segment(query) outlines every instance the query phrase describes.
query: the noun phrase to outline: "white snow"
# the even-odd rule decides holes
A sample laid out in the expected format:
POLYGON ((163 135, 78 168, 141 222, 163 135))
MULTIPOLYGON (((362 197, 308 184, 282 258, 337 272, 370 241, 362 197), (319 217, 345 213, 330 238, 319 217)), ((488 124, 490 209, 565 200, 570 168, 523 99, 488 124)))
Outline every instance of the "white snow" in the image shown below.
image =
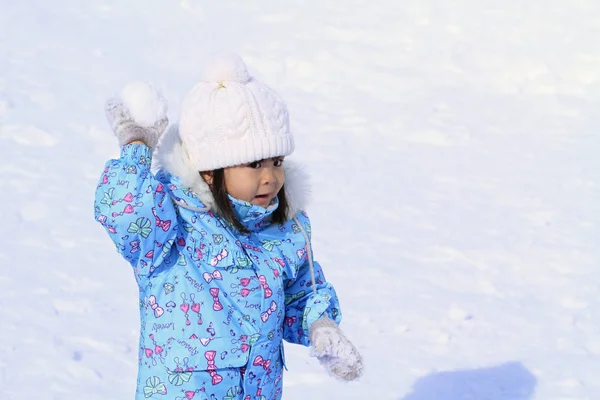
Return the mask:
POLYGON ((293 158, 306 164, 313 181, 311 214, 315 255, 338 290, 344 313, 342 327, 364 356, 365 372, 360 382, 345 384, 329 377, 305 347, 286 346, 288 371, 284 378, 284 399, 503 400, 600 399, 600 131, 600 3, 596 0, 506 0, 496 3, 478 0, 279 1, 235 2, 104 0, 2 1, 0 8, 0 242, 0 399, 132 399, 137 367, 138 312, 137 289, 132 272, 93 217, 93 194, 105 160, 118 155, 118 145, 104 118, 103 102, 130 81, 152 82, 169 99, 169 118, 175 123, 183 97, 200 78, 205 55, 225 50, 239 51, 251 72, 278 91, 288 104, 297 147, 293 158))
POLYGON ((130 82, 121 90, 120 97, 136 122, 142 126, 152 126, 158 121, 164 119, 167 114, 168 107, 167 102, 163 95, 149 83, 141 82, 130 82))

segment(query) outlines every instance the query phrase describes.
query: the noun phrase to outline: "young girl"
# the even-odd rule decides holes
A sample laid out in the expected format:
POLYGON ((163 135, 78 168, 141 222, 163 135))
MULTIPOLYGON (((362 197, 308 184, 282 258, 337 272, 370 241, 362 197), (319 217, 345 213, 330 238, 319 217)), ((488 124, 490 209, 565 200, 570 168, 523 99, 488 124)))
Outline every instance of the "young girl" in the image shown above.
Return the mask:
POLYGON ((285 365, 282 340, 312 347, 312 352, 331 374, 350 381, 361 374, 362 362, 359 354, 338 328, 341 315, 334 287, 325 280, 320 265, 313 260, 310 241, 310 221, 303 210, 306 191, 300 170, 289 167, 284 157, 292 153, 294 144, 289 128, 287 108, 279 96, 268 87, 250 76, 240 57, 232 56, 215 60, 206 66, 202 79, 187 96, 182 106, 179 127, 174 126, 161 138, 168 124, 165 100, 148 86, 107 102, 106 115, 121 146, 121 158, 108 161, 96 190, 95 218, 104 226, 122 256, 131 264, 138 284, 141 322, 137 399, 280 399, 282 391, 282 371, 285 365), (156 147, 161 169, 155 174, 151 173, 152 150, 156 147), (148 112, 148 105, 156 107, 157 113, 148 112))

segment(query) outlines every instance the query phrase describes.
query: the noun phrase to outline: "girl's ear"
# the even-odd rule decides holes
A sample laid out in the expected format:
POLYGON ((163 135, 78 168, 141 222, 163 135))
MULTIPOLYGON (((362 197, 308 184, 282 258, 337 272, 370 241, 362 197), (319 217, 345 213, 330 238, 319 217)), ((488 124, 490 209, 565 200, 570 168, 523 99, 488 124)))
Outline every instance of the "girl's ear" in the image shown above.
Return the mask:
POLYGON ((200 172, 200 174, 203 179, 208 185, 212 185, 213 181, 213 172, 211 171, 206 171, 204 172, 200 172))

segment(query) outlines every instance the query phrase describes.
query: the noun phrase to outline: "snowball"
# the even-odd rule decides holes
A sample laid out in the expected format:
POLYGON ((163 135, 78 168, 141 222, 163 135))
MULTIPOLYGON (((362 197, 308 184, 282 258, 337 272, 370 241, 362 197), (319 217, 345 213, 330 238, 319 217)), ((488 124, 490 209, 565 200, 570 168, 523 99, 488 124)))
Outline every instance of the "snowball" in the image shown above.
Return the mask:
POLYGON ((220 54, 212 57, 206 62, 200 79, 205 82, 231 82, 246 83, 251 79, 246 66, 241 58, 236 54, 220 54))
POLYGON ((120 95, 124 105, 128 108, 135 122, 142 126, 150 127, 154 125, 157 121, 165 118, 168 109, 166 100, 163 95, 150 84, 142 82, 133 82, 126 85, 122 90, 120 95))

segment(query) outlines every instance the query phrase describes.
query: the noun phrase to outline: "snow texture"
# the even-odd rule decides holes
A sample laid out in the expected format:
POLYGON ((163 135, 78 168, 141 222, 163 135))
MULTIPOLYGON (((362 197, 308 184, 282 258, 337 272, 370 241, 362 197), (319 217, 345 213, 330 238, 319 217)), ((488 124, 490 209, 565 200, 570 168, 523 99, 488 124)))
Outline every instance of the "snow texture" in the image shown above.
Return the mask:
POLYGON ((155 125, 157 121, 164 119, 167 115, 167 104, 166 100, 162 94, 150 84, 143 82, 130 82, 121 90, 120 97, 129 111, 135 122, 144 127, 151 127, 155 125))
POLYGON ((135 389, 139 327, 136 284, 131 269, 114 250, 108 236, 93 219, 93 194, 106 159, 118 156, 118 146, 102 111, 106 99, 130 81, 154 82, 169 101, 169 115, 175 123, 183 97, 199 79, 205 55, 229 49, 240 53, 252 74, 274 88, 288 103, 297 146, 292 157, 306 165, 313 182, 310 211, 314 254, 338 292, 344 315, 341 328, 364 357, 365 371, 359 382, 343 383, 329 377, 305 347, 287 345, 283 399, 496 400, 543 400, 600 399, 600 131, 600 3, 596 0, 508 0, 493 2, 477 0, 378 0, 280 2, 91 0, 1 1, 0 11, 0 242, 0 399, 131 399, 135 389))

